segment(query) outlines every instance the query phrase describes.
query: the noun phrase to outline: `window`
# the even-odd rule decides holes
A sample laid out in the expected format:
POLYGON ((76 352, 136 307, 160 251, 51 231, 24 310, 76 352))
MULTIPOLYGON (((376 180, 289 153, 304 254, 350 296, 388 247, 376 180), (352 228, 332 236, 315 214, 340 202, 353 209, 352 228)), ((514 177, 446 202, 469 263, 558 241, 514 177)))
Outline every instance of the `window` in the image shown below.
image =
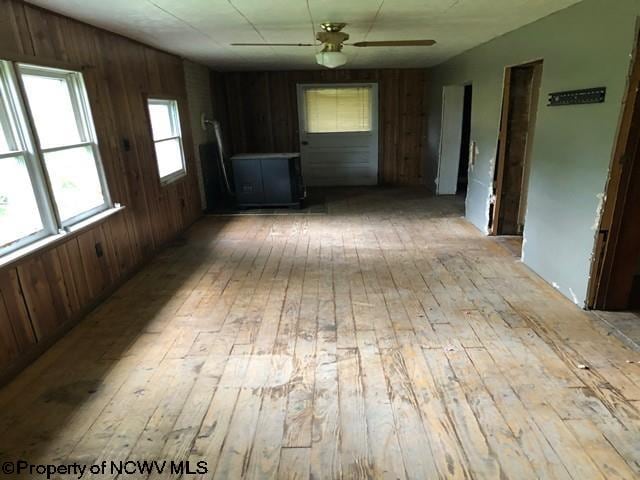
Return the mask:
POLYGON ((45 236, 47 227, 50 226, 50 219, 45 218, 46 207, 38 201, 41 185, 38 181, 40 177, 36 171, 33 143, 27 134, 26 124, 24 116, 10 71, 7 65, 0 63, 0 253, 12 245, 17 247, 45 236))
POLYGON ((0 256, 71 225, 108 208, 109 204, 107 189, 99 158, 94 129, 81 73, 22 64, 0 61, 0 256))
POLYGON ((372 88, 366 87, 314 88, 304 88, 305 123, 307 133, 359 132, 366 132, 371 130, 371 108, 372 100, 371 96, 372 88))
POLYGON ((176 100, 157 99, 148 99, 148 105, 159 176, 162 183, 168 183, 186 174, 186 172, 180 127, 180 121, 178 109, 178 105, 176 100))
POLYGON ((60 221, 64 227, 107 207, 103 182, 98 161, 98 152, 81 73, 21 65, 18 68, 22 80, 48 178, 60 221))

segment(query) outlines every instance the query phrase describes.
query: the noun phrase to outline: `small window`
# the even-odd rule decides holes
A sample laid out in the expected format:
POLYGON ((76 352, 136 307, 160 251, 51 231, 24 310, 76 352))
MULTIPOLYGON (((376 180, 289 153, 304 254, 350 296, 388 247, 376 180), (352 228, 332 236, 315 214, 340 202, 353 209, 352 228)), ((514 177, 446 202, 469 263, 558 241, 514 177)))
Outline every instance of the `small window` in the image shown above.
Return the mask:
POLYGON ((20 74, 41 152, 43 161, 60 221, 65 226, 72 224, 107 208, 107 195, 88 103, 81 73, 26 65, 19 65, 18 70, 20 74))
POLYGON ((178 108, 178 104, 176 100, 157 99, 148 99, 148 105, 159 176, 162 183, 168 183, 186 174, 186 172, 180 126, 180 120, 178 108))
POLYGON ((372 100, 370 87, 342 87, 338 88, 304 88, 304 98, 306 133, 367 132, 371 130, 372 121, 371 108, 372 100))

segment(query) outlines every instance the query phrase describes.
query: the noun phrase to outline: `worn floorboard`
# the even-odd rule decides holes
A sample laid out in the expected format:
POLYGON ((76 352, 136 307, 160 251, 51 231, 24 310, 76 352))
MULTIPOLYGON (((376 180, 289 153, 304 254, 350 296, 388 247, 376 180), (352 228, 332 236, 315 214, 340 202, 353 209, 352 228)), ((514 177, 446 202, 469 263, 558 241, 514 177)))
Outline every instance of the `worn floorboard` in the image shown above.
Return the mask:
MULTIPOLYGON (((249 215, 204 218, 187 232, 185 242, 171 246, 9 385, 0 390, 0 456, 3 461, 24 460, 33 464, 94 464, 149 460, 187 462, 194 476, 169 469, 132 475, 110 470, 83 478, 348 478, 422 479, 441 478, 496 478, 627 479, 640 477, 640 356, 526 268, 505 244, 483 236, 463 219, 460 199, 430 197, 418 189, 327 189, 327 214, 249 215)), ((52 478, 79 478, 60 473, 52 478)), ((33 473, 21 478, 46 478, 33 473)))

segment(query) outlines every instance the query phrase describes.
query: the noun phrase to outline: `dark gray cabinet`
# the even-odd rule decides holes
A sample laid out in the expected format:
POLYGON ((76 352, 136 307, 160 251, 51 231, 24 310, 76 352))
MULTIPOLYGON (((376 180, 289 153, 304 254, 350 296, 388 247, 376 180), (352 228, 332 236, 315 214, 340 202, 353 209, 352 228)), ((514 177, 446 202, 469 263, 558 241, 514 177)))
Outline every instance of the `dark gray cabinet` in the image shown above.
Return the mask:
POLYGON ((299 153, 275 153, 273 154, 246 154, 236 155, 231 158, 232 163, 237 203, 239 207, 272 206, 300 206, 305 194, 301 170, 299 153))

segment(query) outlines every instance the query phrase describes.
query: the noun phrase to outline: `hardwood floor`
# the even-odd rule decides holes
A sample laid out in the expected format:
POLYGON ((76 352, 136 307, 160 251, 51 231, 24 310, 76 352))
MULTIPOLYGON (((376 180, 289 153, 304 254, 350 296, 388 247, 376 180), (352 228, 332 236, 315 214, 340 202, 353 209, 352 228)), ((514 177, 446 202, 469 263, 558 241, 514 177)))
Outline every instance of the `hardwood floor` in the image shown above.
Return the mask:
MULTIPOLYGON (((640 355, 594 326, 593 320, 532 273, 496 241, 483 236, 461 218, 461 203, 456 200, 428 197, 416 189, 353 189, 328 192, 328 215, 208 217, 195 224, 183 241, 171 246, 13 382, 0 391, 0 456, 3 461, 21 459, 34 463, 70 463, 99 464, 103 461, 167 460, 205 461, 209 473, 181 478, 498 478, 629 479, 640 475, 640 355)), ((129 476, 114 473, 90 478, 147 478, 140 474, 129 476)), ((166 471, 152 473, 149 478, 180 478, 166 471)))
POLYGON ((601 326, 607 335, 616 335, 622 342, 627 344, 631 348, 640 351, 640 312, 624 311, 619 312, 611 311, 594 311, 590 313, 601 321, 601 326))

